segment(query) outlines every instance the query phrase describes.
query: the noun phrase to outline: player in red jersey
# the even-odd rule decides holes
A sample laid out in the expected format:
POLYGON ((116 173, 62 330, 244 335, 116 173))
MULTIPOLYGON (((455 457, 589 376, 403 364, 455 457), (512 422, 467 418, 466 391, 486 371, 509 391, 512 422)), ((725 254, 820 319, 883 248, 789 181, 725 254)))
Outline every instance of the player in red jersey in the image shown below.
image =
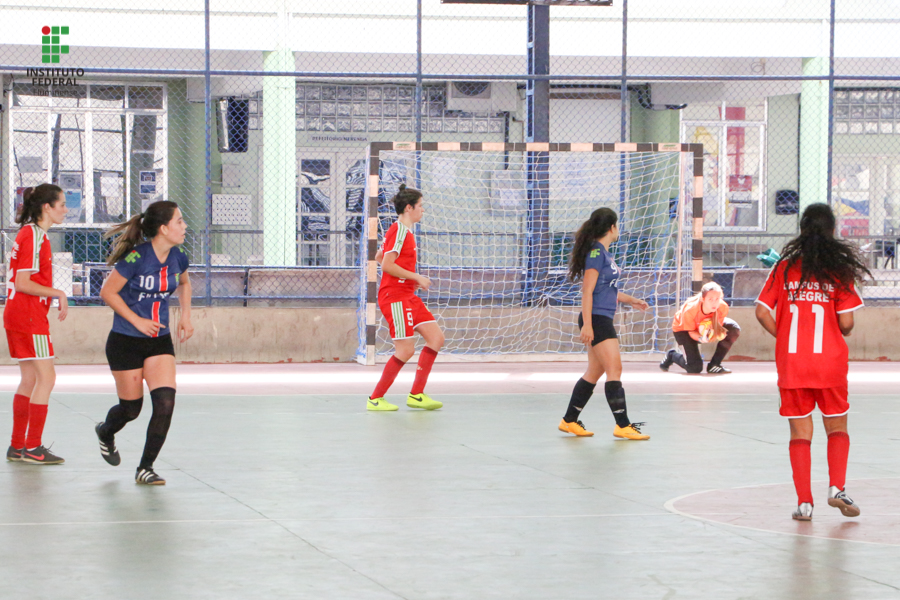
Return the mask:
POLYGON ((379 307, 388 325, 395 347, 395 353, 385 366, 381 379, 367 402, 367 411, 396 411, 399 407, 385 401, 384 397, 400 370, 415 352, 415 332, 419 333, 425 339, 425 346, 420 355, 415 379, 407 400, 407 407, 434 410, 442 407, 442 403, 434 400, 423 392, 434 361, 444 342, 444 335, 435 318, 416 294, 416 289, 428 290, 431 284, 430 279, 416 272, 417 258, 416 242, 412 230, 413 226, 421 220, 424 214, 424 200, 420 191, 401 185, 398 192, 392 200, 399 218, 387 231, 383 245, 376 255, 376 259, 382 266, 382 278, 378 295, 379 307))
POLYGON ((42 184, 24 191, 24 203, 15 221, 22 226, 17 235, 10 259, 7 275, 7 299, 3 318, 11 357, 19 362, 21 378, 13 403, 13 430, 6 460, 42 464, 62 464, 64 459, 49 452, 42 444, 41 439, 47 413, 49 397, 55 383, 54 353, 49 331, 48 315, 51 298, 59 298, 59 321, 67 317, 68 301, 65 293, 52 287, 52 251, 47 232, 51 226, 63 222, 67 213, 65 197, 62 189, 52 184, 42 184))
POLYGON ((835 217, 826 204, 812 204, 805 209, 800 221, 800 235, 785 246, 782 257, 772 270, 757 301, 756 316, 762 326, 776 338, 776 362, 781 400, 780 414, 789 419, 791 435, 790 457, 799 506, 793 513, 792 518, 803 521, 812 519, 813 499, 810 487, 810 446, 813 433, 812 413, 818 405, 828 437, 829 492, 828 504, 840 509, 845 516, 854 517, 860 514, 859 508, 844 491, 849 445, 847 429, 848 397, 848 349, 843 337, 849 335, 854 325, 853 311, 863 307, 863 301, 855 286, 866 274, 871 275, 853 246, 834 237, 835 217))

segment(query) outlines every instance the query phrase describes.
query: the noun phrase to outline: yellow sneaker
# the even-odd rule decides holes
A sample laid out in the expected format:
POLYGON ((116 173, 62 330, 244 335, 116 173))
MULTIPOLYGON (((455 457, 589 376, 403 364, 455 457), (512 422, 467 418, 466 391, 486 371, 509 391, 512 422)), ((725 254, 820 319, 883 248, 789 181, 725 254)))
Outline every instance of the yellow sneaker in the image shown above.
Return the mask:
POLYGON ((440 409, 443 405, 441 402, 433 400, 426 393, 416 394, 417 395, 410 394, 408 395, 407 404, 408 407, 428 410, 433 410, 440 409))
POLYGON ((649 440, 651 436, 641 433, 640 428, 645 423, 630 423, 626 428, 621 428, 617 425, 615 426, 613 434, 615 437, 632 440, 649 440))
POLYGON ((594 433, 585 429, 583 423, 579 421, 569 423, 562 419, 558 427, 560 431, 573 434, 580 437, 589 437, 594 435, 594 433))
POLYGON ((399 406, 386 402, 384 398, 380 397, 381 398, 368 398, 367 403, 367 411, 397 411, 399 406))

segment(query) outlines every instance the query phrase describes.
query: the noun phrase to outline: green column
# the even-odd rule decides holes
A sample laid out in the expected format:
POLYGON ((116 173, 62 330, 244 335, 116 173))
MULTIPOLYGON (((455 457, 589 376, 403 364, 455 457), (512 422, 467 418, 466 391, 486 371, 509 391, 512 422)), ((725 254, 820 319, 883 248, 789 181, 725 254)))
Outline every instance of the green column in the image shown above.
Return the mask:
MULTIPOLYGON (((801 210, 809 204, 827 201, 828 175, 827 171, 828 151, 828 96, 829 86, 827 80, 804 80, 801 85, 800 108, 800 148, 799 155, 800 177, 799 191, 801 210)), ((827 57, 803 59, 803 74, 807 76, 829 75, 829 62, 827 57)))
MULTIPOLYGON (((296 189, 296 86, 294 77, 263 77, 263 236, 265 264, 275 266, 293 266, 297 264, 296 229, 297 224, 296 189)), ((294 54, 287 48, 264 53, 264 71, 295 71, 294 54)))

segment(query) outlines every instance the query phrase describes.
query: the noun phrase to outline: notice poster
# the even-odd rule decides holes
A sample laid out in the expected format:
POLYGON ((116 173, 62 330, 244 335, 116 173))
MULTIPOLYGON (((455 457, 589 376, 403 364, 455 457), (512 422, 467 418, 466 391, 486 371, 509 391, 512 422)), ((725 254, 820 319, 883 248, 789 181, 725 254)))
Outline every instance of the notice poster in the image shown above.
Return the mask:
POLYGON ((154 171, 140 171, 140 194, 145 195, 155 195, 157 192, 157 173, 154 171))

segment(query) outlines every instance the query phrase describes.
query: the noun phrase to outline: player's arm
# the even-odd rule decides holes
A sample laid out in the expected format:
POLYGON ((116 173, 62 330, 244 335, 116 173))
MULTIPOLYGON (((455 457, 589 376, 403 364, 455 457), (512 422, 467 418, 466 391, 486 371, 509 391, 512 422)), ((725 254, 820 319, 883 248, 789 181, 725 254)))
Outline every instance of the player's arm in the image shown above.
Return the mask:
POLYGON ((841 331, 844 336, 849 336, 854 326, 854 319, 853 312, 847 312, 838 314, 838 324, 841 331))
POLYGON ((180 276, 179 281, 179 285, 176 291, 179 301, 180 312, 181 312, 177 328, 179 341, 183 343, 193 335, 194 331, 191 321, 191 310, 192 288, 188 272, 184 271, 180 276))
POLYGON ((403 268, 396 264, 397 252, 392 251, 383 256, 382 265, 382 270, 387 273, 399 279, 408 279, 416 282, 422 289, 427 290, 430 286, 431 282, 429 278, 423 276, 403 268))
POLYGON ((629 295, 622 292, 618 292, 617 297, 617 301, 621 303, 627 304, 638 310, 645 311, 649 309, 649 304, 645 301, 634 297, 629 295))
POLYGON ((59 320, 62 321, 67 317, 68 305, 67 295, 61 290, 42 285, 37 283, 30 278, 33 271, 26 270, 16 272, 15 287, 16 293, 23 293, 27 295, 52 298, 58 298, 59 302, 59 320))
MULTIPOLYGON (((755 316, 764 329, 774 337, 777 337, 776 321, 768 307, 760 303, 756 303, 755 316)), ((851 316, 851 329, 852 327, 852 314, 851 316)))
POLYGON ((580 334, 580 339, 583 344, 588 345, 593 341, 594 336, 592 324, 593 293, 599 277, 599 272, 593 268, 584 270, 582 285, 582 315, 583 325, 580 334))
POLYGON ((101 287, 100 295, 104 302, 109 306, 120 316, 135 327, 139 331, 145 335, 150 336, 157 335, 160 329, 165 326, 150 319, 146 319, 139 316, 129 307, 119 293, 129 281, 114 269, 101 287))

